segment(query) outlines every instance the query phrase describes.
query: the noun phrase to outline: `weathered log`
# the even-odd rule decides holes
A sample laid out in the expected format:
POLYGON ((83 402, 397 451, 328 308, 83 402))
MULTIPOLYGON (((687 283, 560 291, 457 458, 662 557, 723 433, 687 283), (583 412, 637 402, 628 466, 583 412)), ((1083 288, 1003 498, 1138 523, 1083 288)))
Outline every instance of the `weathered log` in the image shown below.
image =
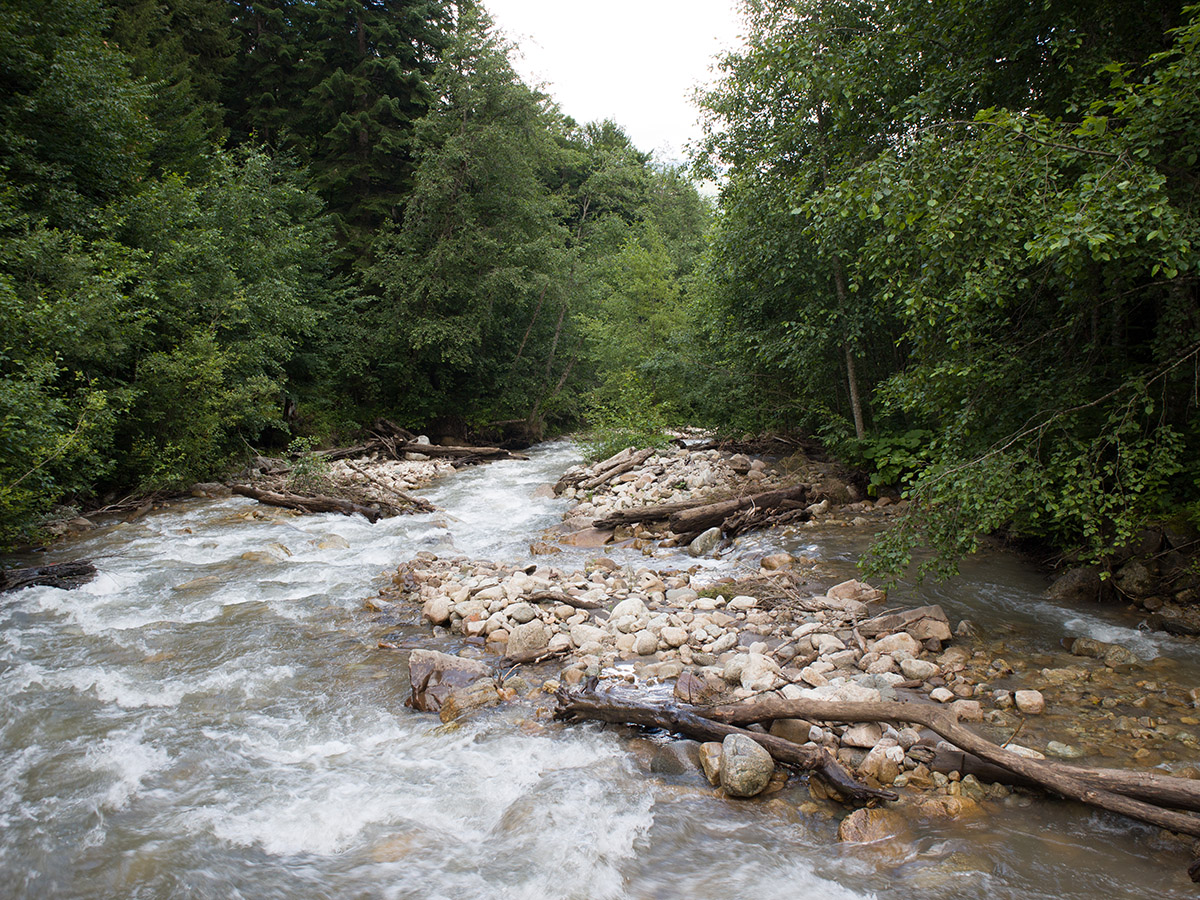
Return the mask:
MULTIPOLYGON (((1114 791, 1115 785, 1102 788, 1088 781, 1079 769, 1044 760, 1029 759, 984 739, 961 725, 946 711, 928 704, 883 702, 874 703, 812 700, 787 700, 771 698, 703 710, 700 715, 723 723, 744 724, 786 718, 844 722, 909 722, 923 725, 958 747, 1035 782, 1041 787, 1068 798, 1179 833, 1200 837, 1200 816, 1168 809, 1114 791)), ((1185 779, 1175 779, 1183 783, 1175 788, 1188 793, 1193 783, 1185 779)))
MULTIPOLYGON (((1200 812, 1200 782, 1191 779, 1145 771, 1078 766, 1055 762, 1054 766, 1097 788, 1158 805, 1200 812)), ((932 770, 947 774, 956 770, 963 776, 972 774, 982 782, 997 782, 1017 787, 1038 787, 1037 782, 994 764, 966 751, 941 746, 935 749, 933 759, 925 764, 932 770)))
POLYGON ((549 590, 533 593, 526 599, 530 602, 535 603, 552 602, 561 603, 577 609, 590 610, 601 608, 602 604, 598 602, 585 600, 559 591, 549 590))
POLYGON ((577 486, 579 490, 592 490, 610 481, 614 478, 631 470, 642 464, 654 454, 656 450, 652 448, 639 451, 627 459, 619 463, 601 471, 594 477, 583 480, 577 486))
POLYGON ((792 487, 739 497, 679 512, 670 517, 669 526, 673 532, 681 535, 698 533, 714 526, 720 525, 728 518, 742 510, 757 508, 769 509, 779 507, 787 501, 802 500, 808 497, 812 487, 806 484, 800 484, 792 487))
POLYGON ((96 574, 96 566, 89 560, 80 560, 71 562, 44 566, 5 569, 0 571, 0 593, 10 592, 33 586, 48 586, 68 590, 74 589, 91 580, 96 574))
POLYGON ((555 493, 560 494, 569 487, 574 486, 597 473, 613 466, 618 465, 630 457, 637 449, 631 446, 625 448, 606 459, 587 467, 564 474, 554 486, 555 493))
POLYGON ((322 513, 331 512, 349 516, 357 514, 362 515, 372 523, 378 522, 379 518, 403 514, 404 510, 382 503, 369 507, 346 500, 320 495, 309 495, 277 492, 262 490, 246 485, 231 485, 231 489, 234 493, 254 499, 263 504, 297 510, 308 513, 322 513))
POLYGON ((724 535, 731 538, 749 531, 795 522, 808 520, 812 517, 807 508, 808 504, 806 500, 788 500, 776 507, 771 508, 759 507, 743 510, 726 519, 722 525, 724 535))
POLYGON ((415 497, 384 483, 347 459, 346 463, 348 467, 379 487, 387 491, 401 500, 405 503, 410 505, 420 512, 435 512, 438 508, 431 503, 421 498, 415 497))
POLYGON ((807 771, 817 773, 847 801, 861 803, 877 800, 894 800, 899 798, 893 791, 870 788, 851 777, 824 748, 807 747, 770 735, 749 731, 702 717, 696 709, 665 703, 636 702, 604 695, 596 691, 593 678, 585 687, 575 691, 560 689, 556 696, 558 703, 555 718, 560 720, 583 719, 656 728, 704 741, 720 741, 730 734, 744 734, 757 742, 779 762, 807 771))
POLYGON ((505 459, 520 460, 529 460, 528 456, 496 447, 446 446, 396 441, 394 445, 394 452, 398 458, 401 454, 412 453, 421 454, 432 458, 481 460, 505 459))
POLYGON ((664 521, 681 512, 710 505, 715 502, 712 497, 696 500, 682 501, 617 511, 592 522, 593 528, 608 529, 631 525, 643 522, 664 521))

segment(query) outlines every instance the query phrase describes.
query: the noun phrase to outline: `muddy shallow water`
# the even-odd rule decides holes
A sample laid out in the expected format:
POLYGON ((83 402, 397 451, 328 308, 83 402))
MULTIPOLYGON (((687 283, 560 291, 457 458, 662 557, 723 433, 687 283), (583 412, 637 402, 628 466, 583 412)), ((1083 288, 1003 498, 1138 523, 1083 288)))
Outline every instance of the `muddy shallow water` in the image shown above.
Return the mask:
MULTIPOLYGON (((404 647, 439 645, 417 621, 381 624, 361 603, 385 583, 385 573, 420 550, 517 561, 566 508, 563 501, 529 499, 576 457, 570 445, 550 445, 528 463, 504 462, 462 473, 423 493, 446 511, 377 523, 334 516, 297 517, 240 499, 185 502, 130 523, 105 526, 38 558, 95 557, 101 574, 79 591, 34 588, 0 600, 0 896, 86 898, 714 898, 1191 897, 1189 845, 1108 815, 1016 796, 964 821, 912 821, 905 840, 863 847, 837 845, 837 808, 812 800, 799 778, 766 799, 735 802, 720 796, 699 775, 653 776, 648 763, 663 738, 596 726, 560 726, 547 719, 548 697, 508 707, 450 726, 406 708, 405 652, 377 649, 384 636, 404 647)), ((1176 660, 1173 677, 1185 680, 1200 672, 1193 644, 1143 632, 1120 610, 1051 608, 1037 598, 1045 579, 1012 556, 979 558, 951 585, 900 588, 893 602, 941 602, 953 622, 966 617, 1017 654, 1055 656, 1062 636, 1086 635, 1123 643, 1141 655, 1176 660)), ((779 545, 817 559, 830 574, 849 573, 867 538, 861 531, 830 526, 743 539, 710 574, 727 573, 779 545)), ((693 564, 679 555, 656 560, 623 549, 618 562, 668 567, 693 564)), ((536 560, 539 564, 572 568, 594 550, 536 560)))

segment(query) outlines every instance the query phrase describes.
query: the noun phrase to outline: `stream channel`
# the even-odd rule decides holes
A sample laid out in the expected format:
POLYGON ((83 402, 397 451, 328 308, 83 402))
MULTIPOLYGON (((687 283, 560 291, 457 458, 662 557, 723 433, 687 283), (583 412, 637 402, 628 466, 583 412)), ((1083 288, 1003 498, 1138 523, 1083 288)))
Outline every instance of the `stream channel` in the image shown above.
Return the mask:
MULTIPOLYGON (((529 559, 529 544, 560 520, 567 502, 529 498, 579 457, 570 443, 537 448, 530 462, 501 462, 455 474, 422 492, 445 512, 368 522, 332 515, 296 516, 242 499, 182 501, 130 523, 107 524, 35 556, 39 564, 91 556, 100 575, 77 591, 35 587, 0 599, 0 898, 424 898, 588 898, 755 898, 1130 898, 1195 896, 1186 874, 1189 845, 1111 815, 1017 795, 973 818, 914 824, 905 839, 869 846, 838 845, 836 816, 799 810, 809 798, 802 778, 763 800, 728 801, 698 776, 659 776, 647 770, 657 738, 594 725, 559 726, 527 704, 502 707, 449 726, 407 708, 406 648, 428 646, 453 652, 460 646, 416 621, 383 626, 363 608, 397 564, 420 551, 574 568, 586 551, 529 559), (402 650, 377 649, 384 638, 402 650)), ((1064 634, 1121 642, 1142 656, 1176 659, 1175 678, 1200 673, 1194 644, 1142 632, 1122 612, 1052 606, 1040 598, 1045 577, 1015 557, 997 553, 975 559, 952 584, 901 587, 891 598, 899 604, 941 603, 954 623, 964 617, 1033 653, 1055 649, 1064 634)), ((763 553, 783 548, 808 555, 846 578, 869 536, 856 529, 830 527, 747 536, 710 569, 714 576, 754 567, 763 553)), ((613 556, 622 564, 678 569, 697 561, 619 550, 613 556)))

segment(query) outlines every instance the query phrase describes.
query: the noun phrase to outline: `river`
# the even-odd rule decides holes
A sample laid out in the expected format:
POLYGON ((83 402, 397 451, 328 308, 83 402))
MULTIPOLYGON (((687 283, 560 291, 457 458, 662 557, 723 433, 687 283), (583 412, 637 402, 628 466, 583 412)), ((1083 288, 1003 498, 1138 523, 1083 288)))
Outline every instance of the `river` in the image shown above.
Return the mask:
MULTIPOLYGON (((722 799, 697 776, 651 776, 646 763, 661 738, 594 726, 557 726, 529 705, 511 705, 451 727, 408 709, 405 652, 378 649, 379 641, 454 649, 414 619, 383 624, 363 607, 399 562, 422 550, 517 561, 565 509, 564 501, 529 498, 577 458, 571 444, 536 449, 530 462, 503 462, 459 473, 422 493, 446 511, 367 524, 359 518, 290 515, 241 499, 184 501, 131 522, 105 525, 37 556, 42 563, 91 556, 99 566, 98 578, 75 592, 35 587, 0 600, 0 896, 16 898, 423 898, 696 898, 1107 898, 1192 897, 1185 845, 1127 821, 1078 807, 1014 797, 974 819, 914 824, 906 840, 868 847, 836 844, 837 819, 826 809, 803 812, 808 792, 799 779, 764 801, 722 799)), ((991 553, 949 586, 902 586, 897 599, 939 601, 954 620, 966 617, 1033 652, 1049 652, 1063 635, 1081 634, 1122 641, 1146 657, 1172 657, 1186 674, 1196 671, 1194 645, 1144 633, 1122 612, 1054 607, 1039 600, 1044 578, 1014 557, 991 553)), ((819 558, 833 572, 849 573, 865 538, 853 529, 815 529, 743 539, 715 574, 778 546, 819 558)), ((684 561, 618 551, 617 561, 668 567, 684 561)), ((579 560, 561 556, 534 560, 562 567, 579 560)))

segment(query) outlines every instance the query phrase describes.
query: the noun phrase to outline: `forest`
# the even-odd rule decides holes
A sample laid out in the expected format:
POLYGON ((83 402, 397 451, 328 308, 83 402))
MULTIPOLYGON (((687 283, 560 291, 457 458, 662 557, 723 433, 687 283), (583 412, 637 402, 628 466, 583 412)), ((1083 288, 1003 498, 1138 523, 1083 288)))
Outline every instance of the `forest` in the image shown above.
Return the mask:
POLYGON ((587 427, 653 442, 665 428, 692 424, 730 434, 802 431, 869 475, 872 491, 903 489, 910 511, 875 549, 877 571, 904 569, 920 547, 928 568, 946 574, 989 533, 1035 539, 1081 559, 1103 561, 1153 521, 1186 532, 1200 524, 1200 192, 1200 7, 1159 0, 740 0, 745 42, 719 61, 720 80, 697 99, 707 130, 687 169, 658 163, 612 121, 577 123, 517 75, 483 3, 421 0, 6 0, 0 24, 0 545, 31 540, 48 517, 132 491, 177 490, 230 469, 253 447, 301 447, 344 440, 380 416, 433 436, 541 437, 587 427), (697 191, 700 179, 718 186, 713 201, 697 191))

